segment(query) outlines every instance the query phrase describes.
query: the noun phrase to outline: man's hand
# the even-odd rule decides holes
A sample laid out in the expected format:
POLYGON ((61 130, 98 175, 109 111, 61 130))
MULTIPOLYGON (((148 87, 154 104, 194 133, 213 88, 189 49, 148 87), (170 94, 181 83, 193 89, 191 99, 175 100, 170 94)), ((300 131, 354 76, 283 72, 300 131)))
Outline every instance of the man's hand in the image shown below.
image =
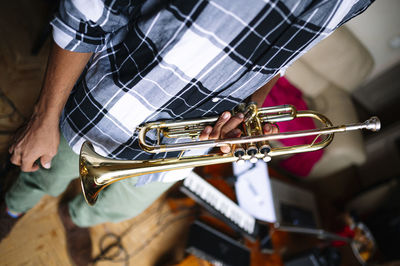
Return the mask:
MULTIPOLYGON (((234 138, 239 137, 242 133, 238 126, 243 122, 244 116, 242 113, 239 113, 234 116, 232 116, 230 112, 226 111, 219 118, 214 126, 215 127, 207 126, 199 136, 199 140, 217 139, 234 138)), ((280 76, 279 74, 278 74, 261 87, 254 93, 251 95, 250 100, 258 105, 258 107, 261 107, 265 100, 265 99, 272 88, 276 83, 280 76)), ((263 127, 263 134, 272 134, 280 132, 277 127, 271 124, 265 124, 263 127)), ((230 146, 222 146, 220 150, 224 153, 230 153, 230 146)))
POLYGON ((18 131, 15 137, 14 142, 9 151, 12 155, 11 162, 16 165, 21 166, 21 170, 25 172, 32 172, 38 170, 40 166, 35 162, 40 158, 40 164, 45 168, 51 168, 51 160, 57 152, 60 139, 59 124, 59 119, 63 108, 75 83, 81 74, 85 66, 93 53, 83 53, 71 52, 63 49, 54 43, 51 48, 45 76, 43 86, 38 100, 36 104, 34 113, 28 123, 18 131))
POLYGON ((40 163, 44 168, 49 169, 51 166, 51 160, 56 155, 58 148, 60 136, 58 124, 58 119, 51 119, 45 118, 38 114, 33 114, 28 123, 18 130, 14 138, 14 144, 9 149, 9 151, 12 155, 10 160, 14 164, 21 167, 22 172, 33 172, 39 169, 38 161, 40 158, 40 163))
MULTIPOLYGON (((239 137, 242 133, 238 126, 243 122, 244 116, 242 113, 239 113, 234 116, 232 116, 230 112, 226 111, 221 115, 214 126, 215 127, 208 126, 203 130, 199 137, 199 140, 217 139, 234 138, 239 137)), ((264 134, 271 134, 278 133, 279 129, 275 126, 270 124, 265 124, 263 127, 264 134)), ((230 146, 222 146, 220 150, 224 153, 230 153, 230 146)))

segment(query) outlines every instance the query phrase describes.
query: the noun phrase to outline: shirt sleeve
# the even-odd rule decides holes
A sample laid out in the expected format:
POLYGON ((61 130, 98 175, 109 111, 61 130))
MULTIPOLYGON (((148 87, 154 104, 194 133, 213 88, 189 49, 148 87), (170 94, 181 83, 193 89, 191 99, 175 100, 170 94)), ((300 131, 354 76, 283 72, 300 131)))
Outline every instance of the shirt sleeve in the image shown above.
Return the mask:
POLYGON ((350 20, 364 12, 375 0, 357 0, 351 7, 349 11, 342 19, 338 24, 337 27, 339 27, 346 23, 350 20))
POLYGON ((53 29, 53 38, 57 45, 64 49, 76 52, 98 52, 105 48, 111 41, 113 45, 121 42, 127 31, 127 27, 131 13, 133 12, 134 8, 130 1, 117 1, 87 0, 60 0, 59 9, 54 18, 50 23, 53 29))

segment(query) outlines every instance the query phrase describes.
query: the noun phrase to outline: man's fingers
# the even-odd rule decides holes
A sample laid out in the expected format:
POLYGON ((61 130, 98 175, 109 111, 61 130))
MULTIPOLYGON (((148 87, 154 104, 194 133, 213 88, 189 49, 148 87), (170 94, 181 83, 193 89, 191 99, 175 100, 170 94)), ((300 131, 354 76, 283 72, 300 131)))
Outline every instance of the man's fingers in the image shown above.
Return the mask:
POLYGON ((11 145, 8 150, 10 154, 13 154, 14 150, 14 145, 11 145))
MULTIPOLYGON (((37 159, 39 159, 40 155, 34 154, 25 154, 21 152, 19 148, 15 148, 10 159, 11 163, 17 166, 21 166, 21 171, 26 172, 33 172, 39 169, 39 165, 36 162, 37 159)), ((41 158, 41 164, 42 164, 44 168, 50 168, 50 164, 52 157, 53 156, 44 156, 42 157, 41 158)))
POLYGON ((199 136, 199 139, 200 141, 204 140, 208 140, 209 138, 209 136, 212 130, 212 127, 210 126, 206 126, 204 130, 203 130, 199 136))
MULTIPOLYGON (((225 138, 235 138, 240 137, 241 133, 242 133, 240 129, 236 128, 232 130, 226 134, 225 133, 225 138)), ((231 147, 227 145, 228 146, 221 146, 220 148, 221 152, 225 153, 229 153, 231 151, 231 147)))
POLYGON ((240 136, 242 132, 240 129, 236 128, 235 128, 229 132, 225 134, 225 138, 235 138, 240 137, 240 136))
POLYGON ((12 153, 12 155, 10 159, 11 163, 17 166, 21 166, 21 154, 19 153, 14 153, 16 152, 12 153))
POLYGON ((243 120, 243 116, 244 117, 242 113, 236 114, 233 118, 230 112, 224 112, 219 118, 213 127, 209 126, 207 126, 199 136, 199 140, 215 139, 224 138, 228 132, 229 132, 238 127, 243 120))
POLYGON ((209 139, 219 139, 221 134, 221 130, 222 128, 225 124, 231 117, 231 116, 230 112, 226 111, 220 116, 216 123, 213 127, 211 132, 209 136, 209 139))
POLYGON ((221 146, 220 149, 222 153, 229 153, 231 150, 230 146, 226 145, 227 146, 221 146))
MULTIPOLYGON (((241 136, 241 130, 237 128, 243 120, 244 117, 242 113, 239 113, 232 117, 229 112, 224 112, 217 121, 214 127, 208 126, 203 130, 199 137, 199 140, 203 140, 225 138, 236 138, 241 136)), ((274 124, 267 123, 263 127, 264 134, 274 134, 279 133, 279 128, 274 124)), ((229 145, 224 146, 219 147, 223 153, 228 153, 232 150, 229 145)))
POLYGON ((26 172, 34 172, 38 170, 39 169, 39 165, 38 165, 34 162, 32 162, 28 164, 22 164, 21 167, 21 171, 26 172))
POLYGON ((279 127, 278 129, 277 125, 272 124, 268 123, 263 126, 264 135, 265 134, 275 134, 279 133, 279 127))
POLYGON ((35 159, 27 158, 22 157, 21 160, 21 171, 26 172, 33 172, 38 170, 39 169, 39 165, 37 164, 35 159))
POLYGON ((239 113, 229 119, 223 126, 221 130, 221 135, 220 133, 221 138, 227 138, 227 134, 238 127, 243 121, 244 115, 241 113, 239 113))

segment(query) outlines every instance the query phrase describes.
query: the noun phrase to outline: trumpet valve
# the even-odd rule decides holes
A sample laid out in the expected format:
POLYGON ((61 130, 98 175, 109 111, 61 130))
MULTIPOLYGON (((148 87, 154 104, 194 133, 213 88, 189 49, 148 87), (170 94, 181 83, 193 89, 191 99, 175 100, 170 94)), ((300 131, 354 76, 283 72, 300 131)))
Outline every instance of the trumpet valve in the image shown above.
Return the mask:
POLYGON ((266 162, 272 161, 270 160, 273 158, 270 158, 272 157, 266 154, 265 155, 263 158, 263 161, 266 162))
POLYGON ((257 147, 253 146, 251 146, 246 150, 248 151, 246 151, 249 156, 251 156, 249 160, 250 160, 251 163, 256 163, 258 161, 258 157, 257 159, 256 155, 258 152, 258 151, 257 147))
POLYGON ((258 159, 254 154, 252 157, 251 155, 250 162, 254 164, 255 163, 257 163, 258 159))
POLYGON ((260 149, 260 153, 263 154, 267 154, 271 151, 271 147, 268 145, 263 145, 260 149))
POLYGON ((245 152, 243 148, 236 148, 234 152, 235 157, 239 158, 238 159, 236 162, 240 165, 242 165, 243 164, 245 160, 242 158, 245 154, 245 152))
POLYGON ((245 160, 240 156, 239 156, 237 161, 235 162, 239 165, 243 165, 245 162, 245 160))
POLYGON ((263 158, 262 158, 264 162, 268 162, 271 161, 271 156, 270 156, 267 154, 271 151, 271 147, 268 145, 263 145, 260 149, 260 153, 265 155, 264 156, 263 158))

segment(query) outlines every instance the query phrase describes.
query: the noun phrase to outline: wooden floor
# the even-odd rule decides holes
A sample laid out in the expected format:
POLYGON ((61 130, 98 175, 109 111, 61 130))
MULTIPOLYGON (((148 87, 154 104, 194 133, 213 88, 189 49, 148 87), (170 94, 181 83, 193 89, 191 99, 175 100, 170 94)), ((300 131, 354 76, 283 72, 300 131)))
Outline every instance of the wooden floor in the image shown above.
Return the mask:
MULTIPOLYGON (((123 249, 127 254, 123 253, 110 261, 101 260, 95 264, 100 266, 109 265, 124 265, 126 258, 130 265, 140 266, 153 265, 170 265, 182 261, 184 254, 184 248, 186 236, 192 216, 191 210, 171 211, 165 197, 161 197, 144 212, 136 218, 118 224, 107 223, 91 228, 91 235, 94 247, 92 253, 95 258, 101 253, 99 247, 101 238, 110 233, 120 236, 123 249)), ((0 243, 0 265, 72 265, 66 251, 65 233, 57 214, 58 199, 46 195, 38 205, 26 214, 17 224, 9 236, 0 243)), ((104 242, 105 246, 115 243, 115 237, 108 237, 104 242)), ((114 248, 106 254, 112 256, 118 250, 114 248)))

